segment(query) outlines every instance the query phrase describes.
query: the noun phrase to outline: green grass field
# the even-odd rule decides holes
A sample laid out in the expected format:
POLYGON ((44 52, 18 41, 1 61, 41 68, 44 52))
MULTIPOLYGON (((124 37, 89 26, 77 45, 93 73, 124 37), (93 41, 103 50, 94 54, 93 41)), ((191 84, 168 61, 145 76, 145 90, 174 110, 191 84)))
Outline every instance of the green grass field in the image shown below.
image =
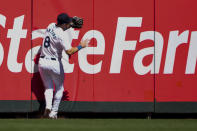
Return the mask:
POLYGON ((0 119, 0 131, 197 131, 197 120, 195 119, 150 119, 152 120, 144 119, 60 119, 56 120, 38 119, 0 119))

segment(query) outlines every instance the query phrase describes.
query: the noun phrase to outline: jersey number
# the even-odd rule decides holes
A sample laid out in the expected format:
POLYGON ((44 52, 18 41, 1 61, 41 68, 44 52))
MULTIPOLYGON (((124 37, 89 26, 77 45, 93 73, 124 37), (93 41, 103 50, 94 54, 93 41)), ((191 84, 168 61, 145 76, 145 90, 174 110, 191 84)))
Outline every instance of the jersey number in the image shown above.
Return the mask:
POLYGON ((48 35, 45 39, 44 43, 44 47, 47 48, 50 46, 50 39, 48 35))

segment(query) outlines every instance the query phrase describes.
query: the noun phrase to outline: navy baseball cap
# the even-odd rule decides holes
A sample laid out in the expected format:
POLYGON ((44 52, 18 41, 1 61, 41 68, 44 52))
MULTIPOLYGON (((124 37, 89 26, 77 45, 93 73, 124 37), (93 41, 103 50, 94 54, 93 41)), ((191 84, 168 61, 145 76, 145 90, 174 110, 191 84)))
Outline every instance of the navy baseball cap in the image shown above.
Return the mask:
POLYGON ((72 17, 69 17, 69 15, 65 13, 62 13, 58 15, 57 20, 57 24, 67 24, 71 22, 72 21, 72 17))

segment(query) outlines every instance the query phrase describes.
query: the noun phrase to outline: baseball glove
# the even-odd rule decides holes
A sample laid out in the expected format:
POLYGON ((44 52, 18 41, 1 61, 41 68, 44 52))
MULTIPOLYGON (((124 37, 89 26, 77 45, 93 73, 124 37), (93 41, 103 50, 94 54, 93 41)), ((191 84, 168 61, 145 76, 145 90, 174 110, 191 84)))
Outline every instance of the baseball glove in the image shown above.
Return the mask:
POLYGON ((72 18, 72 19, 71 27, 74 28, 79 28, 77 29, 82 28, 83 24, 83 19, 79 17, 75 16, 72 18))

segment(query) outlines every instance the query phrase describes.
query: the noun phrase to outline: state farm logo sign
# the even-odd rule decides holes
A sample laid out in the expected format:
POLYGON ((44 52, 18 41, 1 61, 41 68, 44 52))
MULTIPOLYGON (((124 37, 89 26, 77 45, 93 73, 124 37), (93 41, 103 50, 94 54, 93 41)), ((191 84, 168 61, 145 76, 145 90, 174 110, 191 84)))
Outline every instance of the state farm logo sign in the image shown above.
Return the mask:
MULTIPOLYGON (((114 42, 112 49, 112 55, 110 65, 109 73, 112 74, 116 73, 120 73, 123 55, 123 52, 127 50, 132 51, 136 50, 137 41, 141 42, 147 40, 152 40, 155 44, 155 46, 142 49, 137 52, 133 60, 133 67, 136 73, 140 75, 144 75, 149 73, 154 74, 158 74, 160 70, 161 61, 163 50, 164 42, 164 38, 160 32, 154 31, 144 31, 139 34, 139 40, 126 41, 125 39, 127 31, 127 28, 142 28, 143 17, 117 17, 117 24, 116 33, 114 37, 114 42), (144 66, 142 61, 146 55, 152 55, 153 57, 152 62, 148 65, 144 66), (155 62, 155 68, 154 65, 154 60, 155 62)), ((176 31, 169 31, 169 36, 168 43, 163 74, 172 74, 174 69, 174 65, 176 53, 176 49, 183 44, 189 44, 188 56, 185 68, 185 74, 194 74, 195 72, 197 56, 197 31, 188 32, 190 30, 186 30, 182 32, 176 31), (189 34, 191 33, 190 38, 189 42, 189 34)), ((18 52, 19 50, 20 40, 27 38, 27 29, 23 29, 24 15, 14 18, 13 29, 8 29, 7 34, 7 38, 11 39, 10 43, 10 47, 8 53, 7 66, 10 72, 22 72, 22 66, 25 66, 27 71, 30 73, 34 73, 37 72, 37 66, 32 59, 38 52, 40 46, 34 47, 27 52, 25 58, 25 64, 21 63, 17 63, 18 52)), ((97 47, 88 47, 80 51, 78 55, 78 60, 80 68, 84 73, 91 74, 96 74, 102 71, 101 70, 103 65, 101 60, 93 65, 89 63, 87 59, 87 55, 105 55, 105 38, 101 31, 95 30, 88 30, 81 39, 90 39, 95 38, 97 42, 97 47)), ((68 37, 68 43, 71 44, 73 39, 78 39, 79 34, 80 30, 71 29, 65 33, 65 37, 68 37)), ((44 29, 40 29, 32 31, 32 40, 43 37, 44 29)), ((65 73, 72 73, 74 69, 74 65, 67 62, 63 62, 65 71, 65 73)), ((2 43, 0 41, 0 67, 4 59, 4 55, 5 51, 2 43)), ((6 24, 6 16, 0 14, 0 26, 5 28, 6 24)), ((63 58, 62 61, 68 61, 68 58, 63 58)), ((30 42, 26 44, 31 44, 30 42)), ((65 57, 65 55, 62 56, 65 57)))

